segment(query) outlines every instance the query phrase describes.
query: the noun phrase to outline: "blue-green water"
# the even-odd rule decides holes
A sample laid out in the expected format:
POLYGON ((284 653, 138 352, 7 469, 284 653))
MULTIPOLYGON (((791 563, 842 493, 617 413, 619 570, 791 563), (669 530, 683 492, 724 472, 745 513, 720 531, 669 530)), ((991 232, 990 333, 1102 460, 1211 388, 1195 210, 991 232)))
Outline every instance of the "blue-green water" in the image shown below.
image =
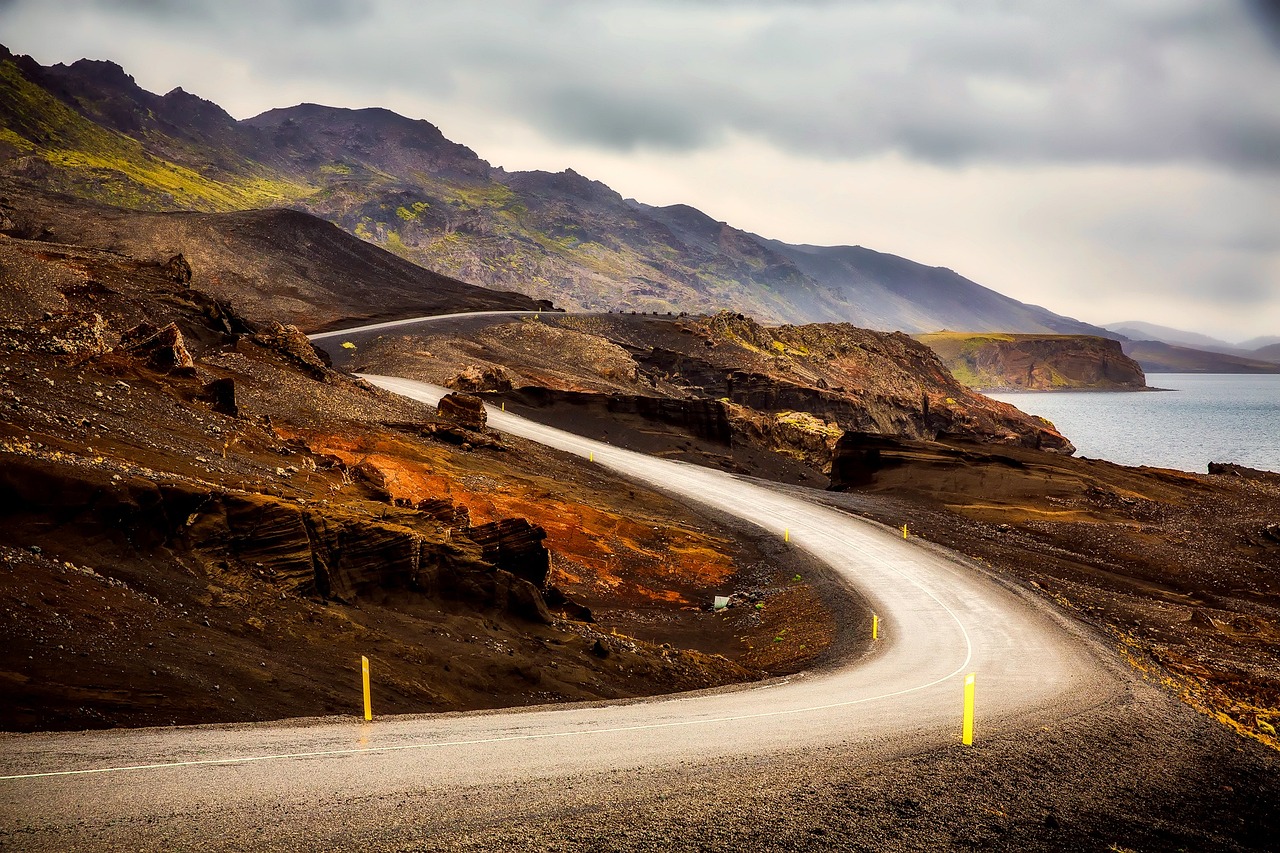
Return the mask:
POLYGON ((1000 393, 988 395, 1048 419, 1077 447, 1077 455, 1133 466, 1144 465, 1204 473, 1209 462, 1228 462, 1280 473, 1280 375, 1148 374, 1148 384, 1169 391, 1151 392, 1057 392, 1000 393))

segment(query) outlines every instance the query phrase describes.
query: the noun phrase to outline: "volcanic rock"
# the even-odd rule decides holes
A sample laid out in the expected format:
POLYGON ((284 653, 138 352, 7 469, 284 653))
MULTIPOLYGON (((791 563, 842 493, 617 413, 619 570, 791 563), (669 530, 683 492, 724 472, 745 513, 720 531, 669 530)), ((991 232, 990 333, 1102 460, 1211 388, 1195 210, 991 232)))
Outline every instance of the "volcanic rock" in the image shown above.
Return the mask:
POLYGON ((441 398, 438 404, 439 416, 466 429, 479 433, 483 432, 487 423, 487 416, 482 399, 474 395, 455 392, 448 394, 441 398))
POLYGON ((204 385, 204 397, 211 402, 213 411, 233 417, 237 417, 239 413, 236 398, 235 381, 231 378, 227 377, 214 380, 204 385))
POLYGON ((488 366, 468 365, 446 383, 448 387, 465 392, 508 392, 512 390, 513 384, 509 373, 503 368, 499 366, 488 366))
POLYGON ((295 326, 273 322, 268 331, 259 333, 253 336, 254 341, 284 354, 311 376, 322 381, 328 379, 329 362, 328 357, 316 348, 299 328, 295 326))
POLYGON ((192 276, 192 269, 183 254, 179 253, 168 260, 162 267, 162 271, 169 279, 178 284, 185 286, 190 284, 192 276))
POLYGON ((105 338, 107 325, 100 313, 62 312, 17 326, 0 328, 0 345, 8 349, 23 352, 42 352, 61 355, 99 355, 111 349, 105 338))
POLYGON ((1250 480, 1280 484, 1280 473, 1256 469, 1232 463, 1222 463, 1210 462, 1207 467, 1208 473, 1212 475, 1227 476, 1250 480))
POLYGON ((525 579, 540 589, 546 586, 550 568, 550 554, 542 544, 547 532, 541 527, 532 525, 524 518, 510 518, 470 528, 467 532, 467 537, 481 546, 483 558, 499 568, 525 579))
POLYGON ((191 370, 195 367, 192 357, 186 346, 183 334, 173 322, 158 330, 149 323, 142 323, 125 332, 121 337, 120 348, 142 359, 153 369, 164 371, 179 369, 191 370))

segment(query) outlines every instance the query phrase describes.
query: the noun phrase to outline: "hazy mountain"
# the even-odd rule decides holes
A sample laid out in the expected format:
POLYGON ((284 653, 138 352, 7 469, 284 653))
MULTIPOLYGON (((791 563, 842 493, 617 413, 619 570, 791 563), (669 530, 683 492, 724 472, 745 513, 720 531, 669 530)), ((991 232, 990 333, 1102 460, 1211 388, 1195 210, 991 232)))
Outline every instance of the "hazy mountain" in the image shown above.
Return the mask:
POLYGON ((1280 344, 1280 336, 1262 336, 1245 341, 1238 344, 1242 348, 1247 349, 1257 353, 1262 350, 1274 347, 1280 344))
POLYGON ((653 207, 630 199, 575 172, 505 172, 445 137, 432 125, 381 109, 352 110, 304 104, 237 121, 216 105, 178 89, 162 96, 144 91, 118 64, 87 60, 47 68, 0 48, 0 174, 39 188, 147 211, 225 211, 284 206, 312 213, 427 269, 498 290, 518 290, 574 310, 711 311, 727 307, 772 322, 846 321, 877 329, 1000 331, 1114 335, 1096 327, 1005 297, 953 272, 858 247, 792 246, 744 232, 688 206, 653 207))
POLYGON ((1236 354, 1247 352, 1249 348, 1197 333, 1141 321, 1125 321, 1107 324, 1103 328, 1136 341, 1157 341, 1172 345, 1209 351, 1236 354))
POLYGON ((1139 363, 1145 372, 1149 373, 1280 373, 1280 363, 1273 363, 1265 360, 1171 345, 1158 341, 1124 341, 1121 346, 1125 354, 1139 363))
POLYGON ((1277 363, 1280 363, 1280 342, 1276 342, 1268 345, 1258 347, 1252 351, 1253 358, 1277 363))

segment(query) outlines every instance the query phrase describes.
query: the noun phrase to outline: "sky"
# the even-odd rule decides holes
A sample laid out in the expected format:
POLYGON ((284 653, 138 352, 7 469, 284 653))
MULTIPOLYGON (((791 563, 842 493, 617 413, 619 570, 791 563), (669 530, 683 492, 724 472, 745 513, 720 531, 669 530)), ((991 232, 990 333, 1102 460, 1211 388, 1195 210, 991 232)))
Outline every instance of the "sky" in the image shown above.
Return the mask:
POLYGON ((191 0, 0 0, 0 42, 47 65, 85 57, 117 61, 145 88, 162 94, 178 86, 217 103, 239 119, 302 101, 349 107, 381 106, 430 122, 495 165, 513 169, 575 170, 649 204, 687 203, 745 230, 795 243, 860 245, 949 268, 1009 296, 1096 324, 1140 319, 1233 341, 1280 333, 1280 0, 789 0, 270 0, 207 2, 191 0))

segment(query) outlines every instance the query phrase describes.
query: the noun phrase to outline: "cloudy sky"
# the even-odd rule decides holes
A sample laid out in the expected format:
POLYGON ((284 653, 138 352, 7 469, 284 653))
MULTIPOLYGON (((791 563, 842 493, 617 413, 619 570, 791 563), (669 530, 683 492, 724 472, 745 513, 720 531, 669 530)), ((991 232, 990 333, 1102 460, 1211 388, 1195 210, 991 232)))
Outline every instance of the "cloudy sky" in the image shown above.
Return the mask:
POLYGON ((47 64, 86 57, 117 60, 146 88, 162 93, 178 86, 217 102, 238 118, 305 101, 352 107, 379 105, 431 122, 490 161, 510 169, 574 169, 650 204, 688 203, 741 228, 792 242, 858 244, 950 268, 1011 296, 1098 324, 1137 318, 1236 340, 1280 333, 1280 4, 1273 0, 1120 0, 1068 3, 1057 0, 472 0, 269 0, 208 2, 147 0, 0 0, 0 41, 47 64))

